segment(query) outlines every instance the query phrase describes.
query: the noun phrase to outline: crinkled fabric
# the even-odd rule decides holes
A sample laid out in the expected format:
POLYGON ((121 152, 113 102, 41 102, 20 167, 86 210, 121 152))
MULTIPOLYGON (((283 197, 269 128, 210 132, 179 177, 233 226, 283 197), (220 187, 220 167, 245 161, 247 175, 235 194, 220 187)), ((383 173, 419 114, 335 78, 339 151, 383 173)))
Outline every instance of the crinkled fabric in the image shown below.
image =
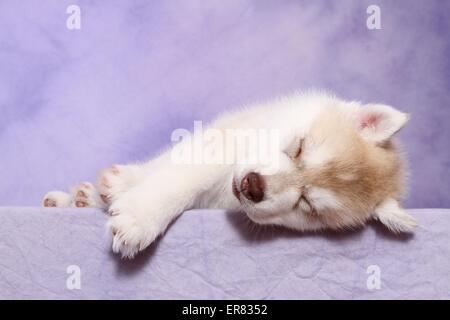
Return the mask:
POLYGON ((262 229, 251 224, 242 213, 213 210, 188 211, 172 224, 163 237, 133 260, 123 260, 111 252, 109 238, 105 231, 106 214, 96 209, 55 209, 10 207, 0 209, 0 299, 36 299, 228 299, 375 299, 450 298, 450 209, 423 209, 409 210, 410 214, 419 219, 420 225, 415 233, 409 236, 396 236, 389 233, 376 221, 365 228, 351 232, 306 234, 274 228, 262 229), (74 275, 80 285, 79 289, 73 289, 74 275))

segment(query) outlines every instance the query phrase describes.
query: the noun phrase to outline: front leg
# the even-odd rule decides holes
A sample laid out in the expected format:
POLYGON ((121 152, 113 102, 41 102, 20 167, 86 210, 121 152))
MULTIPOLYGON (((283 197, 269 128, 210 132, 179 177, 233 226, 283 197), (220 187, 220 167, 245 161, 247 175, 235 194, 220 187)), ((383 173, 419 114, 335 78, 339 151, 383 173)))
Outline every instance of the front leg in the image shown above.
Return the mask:
POLYGON ((186 199, 175 198, 167 194, 161 194, 157 192, 157 185, 148 180, 130 190, 125 193, 117 200, 113 202, 109 209, 110 217, 108 221, 107 226, 113 237, 113 241, 112 248, 115 253, 120 253, 122 257, 133 258, 138 252, 143 250, 148 246, 166 229, 170 222, 185 210, 185 203, 186 199))
POLYGON ((165 231, 170 222, 186 210, 198 207, 217 207, 215 203, 220 202, 220 206, 224 208, 235 208, 239 202, 233 197, 231 189, 231 172, 230 167, 224 166, 200 165, 182 165, 172 164, 167 154, 154 161, 152 170, 141 182, 124 193, 113 202, 109 209, 110 217, 107 225, 113 236, 113 251, 120 254, 124 257, 131 258, 151 244, 157 237, 165 231))

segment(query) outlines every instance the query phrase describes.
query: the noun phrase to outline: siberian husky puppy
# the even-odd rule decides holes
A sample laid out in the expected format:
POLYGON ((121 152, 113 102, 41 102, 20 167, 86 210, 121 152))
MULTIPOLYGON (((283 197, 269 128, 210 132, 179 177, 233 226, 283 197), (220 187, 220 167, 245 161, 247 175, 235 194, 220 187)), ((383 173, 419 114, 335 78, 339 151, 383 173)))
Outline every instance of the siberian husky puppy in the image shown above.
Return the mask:
POLYGON ((43 205, 47 207, 102 207, 110 214, 107 226, 113 238, 112 249, 124 257, 131 258, 151 244, 177 216, 187 210, 197 208, 217 208, 243 211, 256 223, 282 226, 303 231, 329 229, 344 229, 358 227, 374 217, 393 232, 410 232, 418 223, 402 209, 399 203, 402 192, 404 175, 401 156, 392 139, 408 120, 408 115, 386 105, 344 101, 332 95, 318 92, 295 94, 267 102, 245 107, 231 113, 224 114, 204 129, 196 122, 193 135, 182 129, 175 130, 172 135, 173 146, 150 161, 138 164, 115 165, 100 172, 98 184, 82 183, 68 193, 53 190, 44 196, 43 205))

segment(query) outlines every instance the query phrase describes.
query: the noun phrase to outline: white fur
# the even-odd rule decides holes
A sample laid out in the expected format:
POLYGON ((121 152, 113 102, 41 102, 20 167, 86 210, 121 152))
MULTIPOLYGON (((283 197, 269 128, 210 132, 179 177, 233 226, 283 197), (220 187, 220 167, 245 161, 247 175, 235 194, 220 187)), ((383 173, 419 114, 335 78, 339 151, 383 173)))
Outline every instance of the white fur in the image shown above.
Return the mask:
POLYGON ((331 158, 331 154, 330 150, 323 146, 319 146, 314 148, 314 146, 313 145, 314 151, 312 152, 308 152, 304 157, 304 161, 308 166, 315 167, 319 167, 327 163, 331 158))
POLYGON ((391 199, 386 199, 383 203, 378 206, 375 211, 375 217, 388 227, 391 231, 399 233, 402 232, 410 232, 418 225, 417 220, 407 214, 404 209, 400 207, 398 201, 391 199))
MULTIPOLYGON (((113 250, 125 257, 132 257, 152 243, 176 217, 186 210, 194 208, 219 208, 245 211, 255 222, 282 225, 301 230, 315 230, 324 227, 319 222, 311 223, 302 212, 306 206, 303 202, 295 206, 303 192, 290 187, 284 193, 276 193, 268 186, 266 192, 266 199, 258 203, 254 203, 241 196, 241 202, 233 195, 231 186, 234 179, 238 185, 247 172, 257 172, 264 173, 270 164, 177 164, 172 161, 170 149, 146 163, 118 166, 102 171, 98 186, 98 193, 94 188, 84 191, 87 195, 86 206, 109 207, 110 216, 107 226, 113 236, 113 250), (99 194, 107 195, 106 204, 99 194)), ((318 93, 297 94, 266 103, 244 108, 237 112, 226 114, 215 121, 209 126, 220 130, 262 128, 280 130, 280 148, 269 156, 273 164, 276 160, 276 171, 289 174, 292 170, 293 162, 286 154, 285 150, 294 140, 305 135, 318 115, 328 108, 342 108, 352 118, 359 119, 360 104, 355 102, 348 103, 326 94, 318 93)), ((392 114, 393 118, 386 117, 382 130, 365 129, 364 135, 377 141, 385 139, 403 124, 403 117, 391 108, 372 106, 370 110, 392 114)), ((414 224, 389 201, 385 206, 379 209, 377 217, 390 228, 397 231, 408 230, 414 224)), ((328 190, 316 188, 309 192, 316 207, 332 209, 340 206, 339 200, 328 190)), ((48 193, 44 198, 60 207, 75 206, 78 188, 70 195, 59 192, 48 193)), ((231 154, 234 159, 242 159, 249 156, 249 150, 227 143, 224 147, 224 153, 231 154)), ((323 164, 329 157, 329 151, 321 149, 308 155, 307 161, 316 166, 323 164)))
POLYGON ((73 197, 69 194, 65 192, 61 191, 50 191, 44 196, 42 201, 42 205, 46 207, 68 207, 72 205, 72 203, 73 197))
POLYGON ((334 195, 332 191, 323 188, 317 187, 312 187, 308 193, 309 198, 312 203, 317 210, 326 209, 341 209, 342 205, 339 200, 338 197, 334 195))

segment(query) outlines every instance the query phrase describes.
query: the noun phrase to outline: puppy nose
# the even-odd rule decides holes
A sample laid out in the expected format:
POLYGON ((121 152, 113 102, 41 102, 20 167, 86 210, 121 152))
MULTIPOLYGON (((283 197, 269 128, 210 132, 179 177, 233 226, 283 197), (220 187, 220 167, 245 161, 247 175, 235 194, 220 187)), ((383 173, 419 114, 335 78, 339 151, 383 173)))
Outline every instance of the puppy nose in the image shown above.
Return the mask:
POLYGON ((244 177, 241 182, 241 191, 244 196, 248 199, 256 203, 262 201, 264 194, 264 182, 262 177, 259 173, 251 172, 244 177))

